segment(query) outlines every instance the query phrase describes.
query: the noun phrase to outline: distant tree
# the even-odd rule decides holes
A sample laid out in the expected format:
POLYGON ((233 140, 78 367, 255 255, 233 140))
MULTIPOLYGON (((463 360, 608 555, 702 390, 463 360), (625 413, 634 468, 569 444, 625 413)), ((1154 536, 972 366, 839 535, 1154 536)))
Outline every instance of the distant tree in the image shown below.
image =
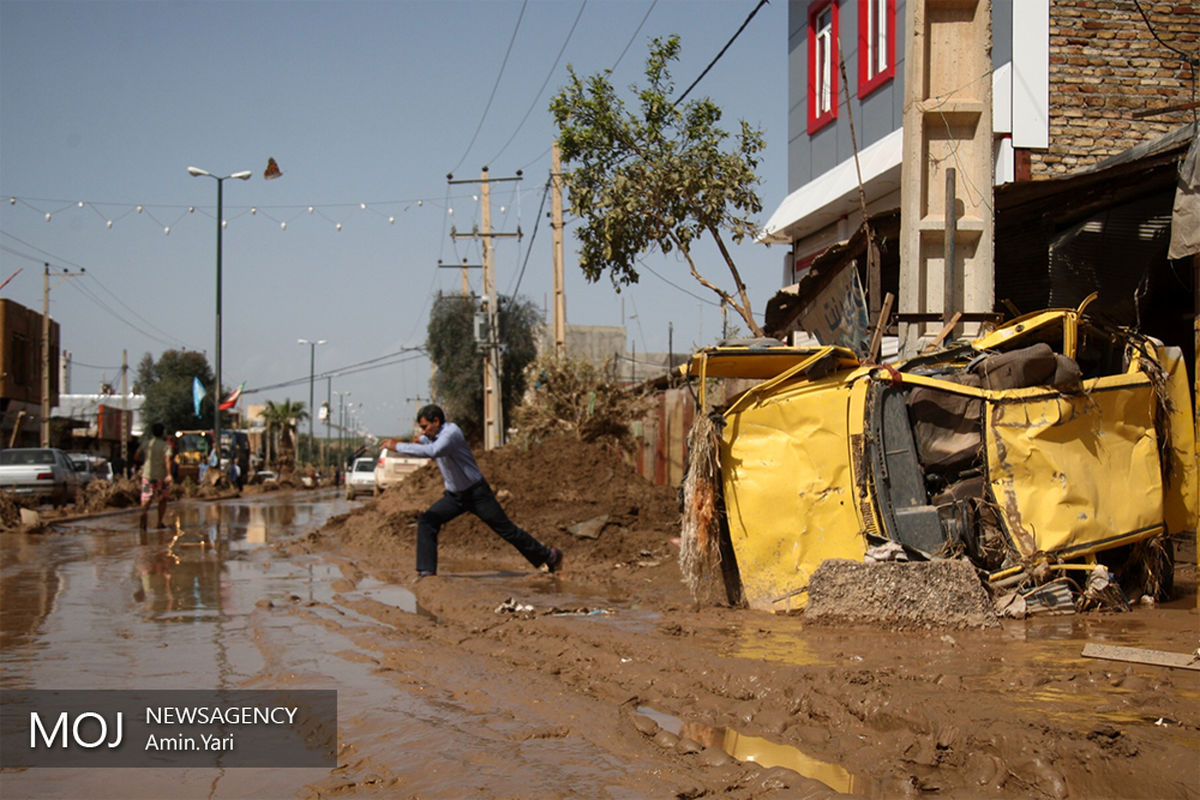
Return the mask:
POLYGON ((581 245, 580 266, 588 281, 595 282, 606 272, 616 288, 638 282, 637 262, 642 253, 678 251, 687 263, 692 277, 735 309, 757 337, 763 332, 754 318, 744 282, 728 248, 729 241, 740 242, 758 230, 751 217, 763 208, 755 190, 758 153, 765 147, 761 132, 742 121, 735 137, 718 127, 722 111, 708 98, 677 104, 671 99, 676 90, 667 65, 680 57, 678 36, 653 40, 645 70, 648 83, 644 88, 632 87, 638 102, 638 113, 630 112, 614 90, 606 71, 582 80, 569 66, 570 81, 552 100, 550 108, 558 128, 564 165, 578 165, 564 173, 572 210, 583 222, 575 231, 581 245), (727 291, 699 272, 693 253, 693 244, 706 236, 715 243, 734 282, 733 292, 727 291))
POLYGON ((294 402, 287 398, 281 404, 268 400, 260 414, 265 423, 268 442, 273 443, 276 467, 279 473, 294 469, 296 448, 295 433, 298 423, 309 418, 303 402, 299 401, 294 402))
POLYGON ((161 422, 168 431, 187 429, 210 428, 213 414, 213 389, 214 377, 204 354, 196 351, 167 350, 155 361, 149 353, 145 354, 138 365, 134 386, 145 398, 142 408, 142 416, 147 430, 155 423, 161 422), (193 378, 198 378, 207 392, 201 403, 199 418, 195 413, 193 397, 193 378))
MULTIPOLYGON (((474 341, 474 317, 480 298, 472 296, 438 294, 430 314, 426 346, 436 370, 434 389, 439 402, 449 418, 458 423, 469 440, 478 441, 483 434, 483 353, 474 341)), ((500 296, 498 310, 502 374, 501 401, 506 420, 520 401, 525 389, 525 368, 536 356, 536 341, 540 331, 540 312, 531 301, 500 296)))

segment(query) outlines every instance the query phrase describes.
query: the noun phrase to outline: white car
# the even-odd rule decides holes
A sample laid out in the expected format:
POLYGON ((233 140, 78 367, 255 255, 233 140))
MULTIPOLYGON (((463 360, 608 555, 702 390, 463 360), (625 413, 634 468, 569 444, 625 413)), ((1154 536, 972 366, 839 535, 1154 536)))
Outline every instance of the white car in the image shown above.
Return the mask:
POLYGON ((392 450, 383 449, 374 465, 374 489, 376 496, 390 486, 397 484, 410 474, 428 463, 428 459, 406 456, 400 454, 392 450))
POLYGON ((345 475, 345 491, 346 499, 353 500, 358 494, 373 494, 375 490, 375 458, 356 458, 351 468, 345 475))

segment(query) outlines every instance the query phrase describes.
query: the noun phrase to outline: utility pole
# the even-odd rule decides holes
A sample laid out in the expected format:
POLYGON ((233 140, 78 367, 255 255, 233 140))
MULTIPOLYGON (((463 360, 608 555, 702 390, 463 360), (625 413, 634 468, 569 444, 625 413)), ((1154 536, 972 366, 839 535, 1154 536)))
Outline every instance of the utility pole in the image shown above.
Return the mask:
POLYGON ((467 259, 463 258, 461 265, 444 264, 440 258, 437 263, 438 268, 459 268, 461 271, 461 294, 465 297, 470 295, 470 290, 468 278, 468 269, 481 268, 482 264, 471 264, 467 263, 467 259))
POLYGON ((127 468, 125 463, 128 451, 128 440, 129 428, 127 424, 128 402, 128 373, 127 350, 123 348, 122 355, 122 404, 120 442, 120 462, 122 466, 122 477, 126 477, 125 473, 127 468))
MULTIPOLYGON (((50 278, 49 263, 44 261, 43 298, 41 372, 41 400, 40 447, 50 447, 50 437, 51 397, 50 393, 51 381, 51 349, 50 336, 51 328, 49 310, 50 278)), ((72 273, 64 269, 62 275, 64 280, 84 274, 85 270, 81 268, 79 272, 72 273)))
POLYGON ((565 340, 566 314, 564 280, 563 206, 563 178, 561 170, 561 156, 559 144, 557 140, 552 143, 552 216, 554 283, 554 337, 556 357, 561 358, 566 355, 565 340))
MULTIPOLYGON (((492 233, 490 223, 490 183, 500 181, 518 181, 522 179, 521 170, 512 178, 491 178, 485 165, 478 181, 480 185, 481 222, 478 229, 469 234, 459 234, 455 229, 451 229, 451 238, 480 238, 482 243, 483 290, 488 327, 484 352, 484 450, 491 450, 503 445, 502 377, 500 358, 498 320, 498 301, 496 296, 494 270, 492 263, 493 238, 521 237, 520 229, 515 233, 492 233)), ((466 180, 455 181, 452 175, 447 175, 449 184, 475 182, 466 180)))

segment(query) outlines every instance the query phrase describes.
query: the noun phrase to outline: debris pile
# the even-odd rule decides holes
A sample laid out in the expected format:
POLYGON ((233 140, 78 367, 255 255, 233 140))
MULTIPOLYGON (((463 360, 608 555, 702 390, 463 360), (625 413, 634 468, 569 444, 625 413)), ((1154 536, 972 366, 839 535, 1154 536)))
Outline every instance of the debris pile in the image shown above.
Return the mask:
POLYGON ((899 630, 944 628, 959 629, 978 629, 999 627, 999 621, 991 599, 980 581, 974 568, 968 561, 947 559, 922 562, 901 562, 867 563, 838 559, 825 561, 814 572, 808 585, 809 602, 803 613, 804 621, 824 625, 865 624, 899 630))

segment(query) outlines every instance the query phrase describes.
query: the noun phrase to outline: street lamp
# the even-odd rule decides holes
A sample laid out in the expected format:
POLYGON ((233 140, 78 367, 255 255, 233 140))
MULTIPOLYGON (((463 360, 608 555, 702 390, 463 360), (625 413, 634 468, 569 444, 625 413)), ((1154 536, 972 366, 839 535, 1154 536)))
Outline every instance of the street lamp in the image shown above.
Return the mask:
POLYGON ((335 392, 332 393, 337 395, 339 400, 339 415, 338 419, 339 439, 339 458, 344 466, 346 461, 343 442, 345 430, 345 419, 344 406, 346 398, 351 397, 351 392, 347 391, 343 392, 335 392))
POLYGON ((309 455, 311 461, 313 456, 314 446, 313 419, 315 415, 314 402, 315 353, 315 346, 327 344, 327 340, 320 340, 312 341, 305 339, 298 339, 298 344, 302 345, 306 344, 310 346, 310 386, 309 409, 309 455))
POLYGON ((221 363, 222 343, 222 250, 223 214, 223 181, 230 178, 247 181, 253 174, 249 171, 236 172, 226 176, 218 176, 197 167, 189 166, 186 171, 193 177, 207 176, 217 181, 217 207, 216 272, 215 317, 215 376, 213 422, 214 437, 213 446, 218 454, 218 469, 220 464, 220 414, 222 375, 221 363))

